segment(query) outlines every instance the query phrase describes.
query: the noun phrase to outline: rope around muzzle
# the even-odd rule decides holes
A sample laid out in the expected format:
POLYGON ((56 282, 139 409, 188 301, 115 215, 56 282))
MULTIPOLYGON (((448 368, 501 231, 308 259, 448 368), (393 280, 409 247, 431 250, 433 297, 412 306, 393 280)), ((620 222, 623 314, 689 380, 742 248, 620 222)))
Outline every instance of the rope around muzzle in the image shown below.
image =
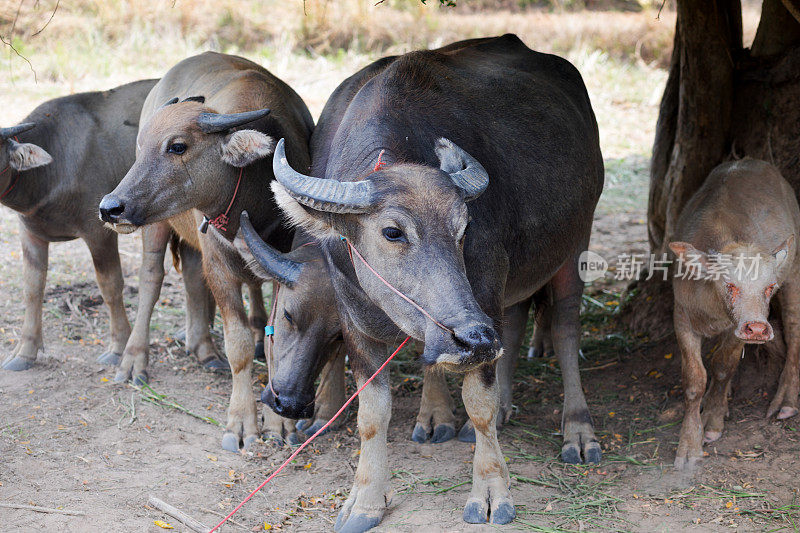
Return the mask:
POLYGON ((346 243, 351 261, 355 267, 353 260, 353 252, 368 269, 372 273, 391 290, 400 297, 419 311, 441 329, 454 335, 454 331, 438 321, 428 312, 422 307, 395 287, 375 270, 349 241, 346 237, 341 236, 340 239, 346 243))

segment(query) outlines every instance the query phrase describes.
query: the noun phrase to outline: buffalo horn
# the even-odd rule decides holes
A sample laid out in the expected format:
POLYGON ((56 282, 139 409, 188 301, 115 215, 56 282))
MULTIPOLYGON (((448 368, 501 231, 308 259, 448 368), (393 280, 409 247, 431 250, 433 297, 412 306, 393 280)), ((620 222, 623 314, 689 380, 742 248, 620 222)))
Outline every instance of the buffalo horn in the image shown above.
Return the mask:
POLYGON ((368 211, 372 204, 373 189, 371 181, 343 182, 332 179, 318 178, 305 175, 294 170, 287 161, 285 153, 284 139, 280 139, 276 147, 273 162, 273 171, 278 182, 285 187, 290 195, 301 204, 316 210, 335 213, 362 213, 368 211))
POLYGON ((4 140, 15 136, 19 134, 34 128, 37 124, 30 122, 28 122, 5 128, 0 128, 0 140, 4 140))
POLYGON ((440 169, 449 174, 453 183, 463 190, 465 201, 473 200, 482 194, 489 184, 489 176, 484 167, 474 158, 451 141, 441 137, 437 142, 435 150, 440 160, 440 169))
POLYGON ((270 109, 262 109, 258 110, 229 114, 207 113, 200 113, 197 122, 202 132, 207 133, 216 133, 226 131, 231 129, 254 121, 264 117, 270 113, 270 109))
POLYGON ((291 287, 298 279, 302 268, 302 264, 287 258, 282 253, 270 246, 261 238, 252 225, 249 219, 248 213, 245 210, 240 217, 240 225, 246 244, 257 261, 274 280, 284 285, 291 287))

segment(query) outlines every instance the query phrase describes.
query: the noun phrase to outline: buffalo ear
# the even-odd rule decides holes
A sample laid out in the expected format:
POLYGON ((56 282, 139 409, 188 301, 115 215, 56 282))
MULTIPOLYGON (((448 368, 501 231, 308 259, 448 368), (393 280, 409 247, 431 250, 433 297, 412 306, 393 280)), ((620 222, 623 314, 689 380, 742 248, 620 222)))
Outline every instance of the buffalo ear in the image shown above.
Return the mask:
POLYGON ((261 132, 254 130, 245 129, 236 131, 225 136, 221 148, 223 161, 235 167, 244 167, 259 159, 266 157, 273 154, 275 146, 275 140, 271 137, 261 132))
POLYGON ((50 154, 42 148, 37 145, 30 143, 19 143, 10 139, 9 158, 11 167, 18 171, 24 171, 46 165, 52 162, 52 158, 50 154))
POLYGON ((271 187, 277 204, 293 226, 300 227, 319 240, 336 237, 339 235, 333 227, 333 219, 330 213, 305 207, 292 197, 288 192, 285 187, 276 180, 271 183, 271 187))
POLYGON ((691 244, 687 242, 675 241, 668 244, 669 248, 673 251, 680 261, 688 265, 698 265, 700 270, 699 274, 704 275, 709 265, 709 258, 707 254, 697 249, 691 244))

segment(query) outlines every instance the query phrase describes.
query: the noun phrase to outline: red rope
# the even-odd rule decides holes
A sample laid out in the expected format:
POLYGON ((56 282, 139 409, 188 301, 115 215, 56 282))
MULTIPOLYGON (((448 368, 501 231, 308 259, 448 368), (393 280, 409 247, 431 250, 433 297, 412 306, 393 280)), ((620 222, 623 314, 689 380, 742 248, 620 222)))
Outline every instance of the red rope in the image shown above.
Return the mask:
MULTIPOLYGON (((16 177, 14 180, 11 184, 0 196, 0 200, 4 199, 14 188, 16 185, 19 179, 19 175, 18 173, 16 177)), ((1 176, 10 169, 10 165, 9 165, 2 171, 0 171, 0 176, 1 176)))
POLYGON ((209 220, 209 224, 213 226, 219 230, 224 232, 227 231, 227 225, 229 221, 228 215, 235 201, 242 180, 244 167, 240 167, 240 170, 235 190, 232 198, 225 212, 219 215, 213 219, 209 220))
POLYGON ((385 152, 385 150, 381 150, 381 152, 379 153, 377 162, 372 172, 376 172, 380 170, 388 164, 382 161, 382 157, 385 152))
POLYGON ((375 372, 344 404, 330 420, 324 425, 312 436, 303 443, 290 457, 262 483, 254 490, 239 504, 219 523, 208 532, 212 533, 217 530, 229 519, 248 501, 280 472, 286 466, 312 441, 334 422, 345 409, 363 390, 388 364, 399 352, 410 339, 408 336, 379 368, 375 372))

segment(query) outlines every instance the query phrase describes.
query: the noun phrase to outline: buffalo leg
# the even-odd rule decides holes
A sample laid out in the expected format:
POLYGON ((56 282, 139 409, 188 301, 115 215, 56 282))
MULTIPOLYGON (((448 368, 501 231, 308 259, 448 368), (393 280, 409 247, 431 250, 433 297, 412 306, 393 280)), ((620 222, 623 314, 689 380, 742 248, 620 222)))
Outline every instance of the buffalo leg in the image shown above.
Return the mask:
POLYGON ((476 438, 473 465, 472 488, 463 512, 463 520, 469 523, 484 523, 488 521, 495 524, 507 524, 515 518, 515 509, 510 491, 510 480, 507 467, 497 439, 496 420, 498 409, 498 390, 494 364, 488 364, 465 374, 462 389, 462 397, 466 410, 475 429, 476 438))
MULTIPOLYGON (((313 419, 297 421, 297 429, 303 431, 306 435, 311 436, 328 422, 341 407, 345 401, 345 355, 340 343, 337 343, 332 355, 323 367, 313 419)), ((338 423, 328 427, 325 432, 337 428, 338 423)))
POLYGON ((228 372, 230 368, 227 362, 222 359, 211 337, 209 316, 214 312, 214 300, 206 283, 202 269, 202 255, 200 251, 196 250, 185 244, 181 244, 180 251, 183 278, 186 297, 186 352, 194 355, 204 368, 211 371, 228 372))
POLYGON ((499 391, 499 410, 497 420, 498 429, 508 422, 512 414, 513 378, 519 354, 524 338, 530 308, 531 300, 527 300, 518 304, 505 309, 504 315, 503 338, 504 353, 497 363, 497 376, 499 391))
POLYGON ((784 336, 787 348, 785 364, 781 374, 777 391, 771 402, 767 414, 767 418, 777 413, 777 419, 786 419, 798 414, 798 395, 800 391, 800 290, 797 268, 794 273, 787 278, 778 294, 781 306, 784 336))
POLYGON ((160 223, 142 227, 142 262, 140 270, 137 314, 132 332, 127 342, 115 381, 121 382, 133 379, 134 383, 146 383, 148 379, 147 369, 148 359, 150 320, 161 291, 164 274, 164 259, 171 231, 169 225, 165 223, 160 223))
POLYGON ((264 302, 262 290, 260 284, 248 284, 249 306, 249 320, 250 326, 253 331, 255 346, 254 357, 259 360, 265 361, 265 348, 264 350, 265 334, 264 329, 267 324, 267 312, 264 306, 264 302))
POLYGON ((591 418, 582 388, 578 364, 580 325, 580 306, 583 284, 578 275, 577 260, 570 260, 561 268, 550 282, 554 299, 551 317, 551 334, 555 351, 558 358, 564 385, 564 406, 562 416, 562 430, 564 438, 561 455, 563 461, 569 463, 598 463, 602 456, 599 444, 595 436, 591 418))
POLYGON ((92 257, 98 284, 105 303, 109 309, 111 328, 111 348, 101 355, 97 361, 102 364, 116 366, 119 362, 131 332, 131 328, 125 310, 123 296, 124 282, 118 249, 118 234, 104 229, 100 239, 86 239, 92 257))
MULTIPOLYGON (((241 443, 246 449, 259 438, 258 428, 257 411, 251 383, 254 347, 253 337, 249 327, 242 297, 242 284, 235 272, 231 268, 229 258, 225 257, 215 246, 203 246, 202 253, 204 273, 221 314, 223 325, 225 351, 232 373, 232 389, 226 427, 222 440, 222 447, 229 451, 237 452, 241 443)), ((207 241, 201 238, 201 245, 205 245, 207 241)))
POLYGON ((25 314, 20 342, 8 357, 2 362, 2 369, 18 371, 29 369, 33 364, 39 351, 43 350, 42 325, 42 311, 48 262, 48 243, 35 236, 20 221, 20 232, 23 257, 23 274, 25 314))
POLYGON ((452 439, 455 435, 455 427, 454 404, 442 369, 435 367, 429 367, 425 369, 419 413, 416 420, 416 424, 411 437, 414 442, 423 443, 430 439, 432 443, 441 443, 452 439))
POLYGON ((701 337, 693 331, 685 314, 677 306, 674 315, 674 326, 681 354, 681 363, 682 381, 684 393, 684 417, 681 429, 679 442, 674 463, 675 468, 680 470, 693 468, 702 458, 702 421, 700 413, 701 402, 706 386, 707 375, 701 357, 701 337))
MULTIPOLYGON (((358 426, 361 439, 361 452, 353 486, 348 498, 339 512, 334 529, 340 533, 357 533, 365 531, 378 525, 391 499, 389 477, 387 437, 389 423, 391 415, 391 396, 388 369, 384 369, 359 395, 358 426)), ((362 386, 377 367, 370 356, 374 354, 385 354, 385 347, 365 339, 358 343, 347 343, 349 353, 353 362, 353 368, 358 386, 362 386)))
POLYGON ((551 323, 551 306, 541 303, 537 303, 535 311, 535 323, 533 336, 528 353, 528 359, 547 356, 552 354, 552 340, 550 335, 551 323))
POLYGON ((724 427, 724 420, 728 413, 728 398, 731 380, 735 373, 741 359, 744 343, 733 335, 733 333, 728 333, 722 341, 711 362, 711 379, 704 399, 701 418, 704 429, 703 443, 715 442, 722 434, 724 427))

